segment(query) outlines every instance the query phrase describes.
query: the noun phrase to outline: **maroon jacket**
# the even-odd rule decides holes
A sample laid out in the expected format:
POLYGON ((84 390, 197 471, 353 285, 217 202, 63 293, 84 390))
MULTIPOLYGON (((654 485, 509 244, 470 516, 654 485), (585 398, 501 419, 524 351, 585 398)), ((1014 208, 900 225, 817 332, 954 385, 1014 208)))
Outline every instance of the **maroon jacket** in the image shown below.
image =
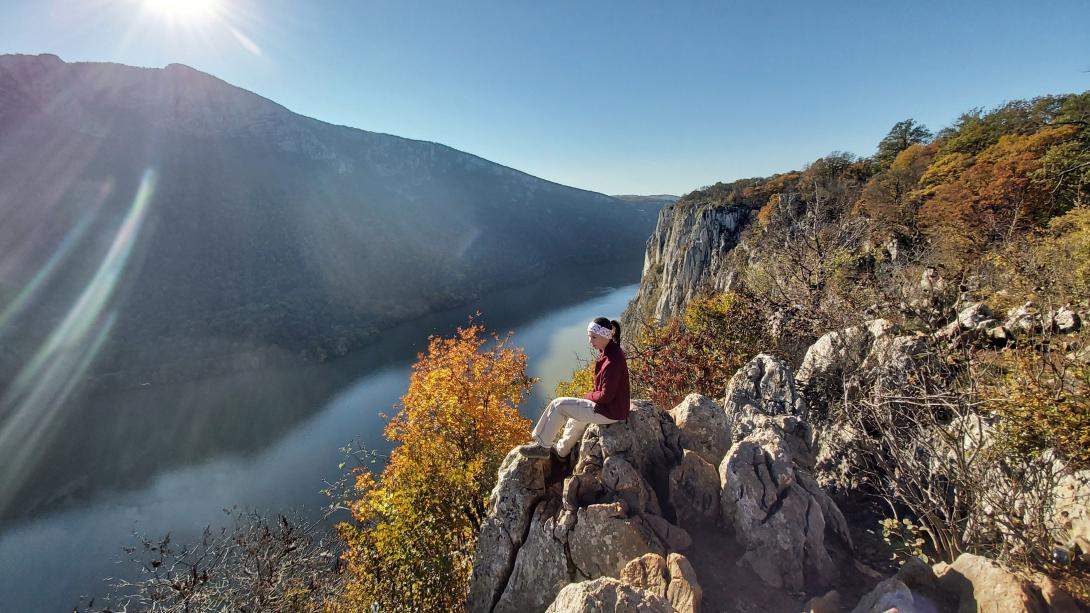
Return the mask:
POLYGON ((625 353, 618 343, 610 341, 594 363, 594 386, 592 391, 583 396, 595 403, 595 412, 614 420, 624 420, 628 417, 630 406, 630 390, 629 373, 625 353))

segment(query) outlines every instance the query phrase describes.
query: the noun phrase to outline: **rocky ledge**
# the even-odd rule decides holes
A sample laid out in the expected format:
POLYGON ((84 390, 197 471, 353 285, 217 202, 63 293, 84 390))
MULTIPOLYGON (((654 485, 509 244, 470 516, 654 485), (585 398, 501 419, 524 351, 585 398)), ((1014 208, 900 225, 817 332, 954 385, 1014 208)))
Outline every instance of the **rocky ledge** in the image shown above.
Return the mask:
MULTIPOLYGON (((517 447, 504 460, 490 502, 490 515, 482 525, 467 607, 471 613, 610 611, 857 611, 1078 611, 1073 600, 1042 577, 1037 582, 1018 577, 989 560, 966 554, 950 565, 906 564, 896 576, 887 578, 856 561, 845 516, 815 479, 816 449, 807 406, 789 366, 777 358, 762 353, 729 380, 722 402, 694 394, 669 411, 637 399, 626 422, 588 428, 569 461, 533 458, 517 447), (842 601, 859 603, 852 609, 842 607, 842 601)), ((815 357, 806 367, 805 384, 825 374, 815 357)), ((884 336, 876 325, 869 335, 884 336)), ((867 342, 867 351, 884 343, 867 342)))

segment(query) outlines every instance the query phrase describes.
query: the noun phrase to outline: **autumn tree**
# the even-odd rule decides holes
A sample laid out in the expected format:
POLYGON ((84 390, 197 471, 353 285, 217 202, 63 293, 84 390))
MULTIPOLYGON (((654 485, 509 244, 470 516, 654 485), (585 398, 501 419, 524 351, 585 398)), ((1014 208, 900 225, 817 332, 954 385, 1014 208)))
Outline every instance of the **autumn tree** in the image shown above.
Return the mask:
POLYGON ((875 159, 884 168, 889 167, 901 152, 913 145, 929 142, 933 134, 924 126, 910 118, 896 123, 890 131, 879 143, 875 159))
POLYGON ((725 383, 738 369, 759 352, 773 350, 773 340, 768 332, 763 313, 753 297, 743 292, 726 292, 696 297, 689 302, 682 317, 672 319, 660 326, 647 325, 633 338, 629 358, 632 380, 637 394, 650 399, 661 407, 673 407, 693 391, 715 398, 722 395, 725 383))
POLYGON ((348 548, 344 556, 350 572, 345 594, 349 610, 418 611, 458 610, 466 597, 479 526, 486 515, 488 495, 495 484, 500 463, 510 449, 529 440, 529 421, 519 416, 517 408, 536 381, 525 374, 526 356, 521 349, 510 345, 510 336, 487 339, 483 326, 472 323, 458 330, 453 338, 430 337, 427 352, 419 354, 397 413, 389 422, 384 435, 396 445, 379 479, 367 470, 359 470, 355 485, 356 499, 348 502, 354 522, 337 526, 348 548))

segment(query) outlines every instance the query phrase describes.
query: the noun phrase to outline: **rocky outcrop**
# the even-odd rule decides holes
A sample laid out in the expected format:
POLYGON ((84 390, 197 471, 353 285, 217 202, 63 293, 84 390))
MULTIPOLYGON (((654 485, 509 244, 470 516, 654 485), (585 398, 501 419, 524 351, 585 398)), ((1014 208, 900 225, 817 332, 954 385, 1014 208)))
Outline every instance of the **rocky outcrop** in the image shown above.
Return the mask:
POLYGON ((959 613, 974 613, 978 611, 1001 611, 1013 613, 1043 613, 1049 610, 1038 589, 1029 581, 1013 574, 993 561, 973 554, 962 554, 951 564, 939 563, 934 567, 939 586, 947 593, 955 596, 959 613))
POLYGON ((827 585, 838 575, 825 545, 826 524, 850 547, 851 541, 844 518, 836 506, 818 486, 811 473, 813 462, 808 426, 796 416, 804 404, 794 389, 792 372, 784 363, 766 355, 759 355, 734 376, 728 389, 727 406, 732 408, 737 442, 731 447, 720 466, 722 520, 734 533, 745 551, 738 562, 751 569, 768 585, 798 593, 804 592, 808 584, 827 585))
MULTIPOLYGON (((627 422, 589 426, 576 450, 571 475, 563 472, 568 466, 551 459, 533 459, 524 454, 522 447, 514 449, 503 462, 490 502, 490 514, 482 525, 467 604, 468 611, 543 611, 567 584, 588 579, 619 576, 629 561, 649 553, 664 556, 691 546, 690 534, 676 524, 671 504, 669 478, 674 468, 682 464, 681 434, 668 413, 645 401, 635 401, 627 422)), ((680 480, 687 484, 692 480, 686 477, 680 480)))
POLYGON ((491 495, 489 504, 490 512, 480 531, 471 580, 471 589, 467 605, 470 611, 491 611, 506 589, 520 550, 528 535, 536 504, 545 496, 545 474, 548 461, 530 458, 523 454, 523 446, 510 451, 501 465, 497 484, 491 495))
POLYGON ((867 594, 862 597, 851 613, 882 613, 894 609, 902 613, 952 611, 960 613, 983 613, 997 611, 1016 613, 1078 613, 1080 609, 1073 599, 1044 575, 1019 576, 992 560, 968 553, 960 555, 952 564, 940 563, 930 567, 917 558, 910 558, 896 575, 880 582, 867 594))
POLYGON ((1054 508, 1053 521, 1063 544, 1071 557, 1081 557, 1085 562, 1090 562, 1090 470, 1084 470, 1063 475, 1054 489, 1054 508))
POLYGON ((676 613, 698 613, 701 609, 702 590, 697 580, 695 571, 685 556, 673 552, 667 559, 655 554, 648 554, 629 562, 621 574, 621 581, 637 588, 641 589, 668 600, 676 613))
POLYGON ((852 613, 884 613, 892 609, 906 613, 916 611, 913 595, 907 586, 896 578, 890 578, 881 582, 869 593, 863 597, 856 607, 852 609, 852 613))
POLYGON ((720 481, 717 468, 693 451, 686 449, 680 464, 672 469, 669 478, 669 497, 676 516, 678 525, 687 528, 693 526, 714 522, 719 516, 720 481))
POLYGON ((547 613, 674 613, 670 603, 664 598, 632 586, 612 578, 600 578, 593 580, 570 584, 561 591, 554 602, 546 609, 547 613))
POLYGON ((898 328, 892 323, 883 319, 876 319, 864 325, 853 326, 842 330, 829 332, 820 337, 807 351, 796 375, 796 383, 803 388, 837 382, 846 374, 851 374, 860 369, 871 353, 881 353, 896 334, 898 328))
POLYGON ((667 562, 670 581, 667 593, 667 599, 677 613, 700 613, 703 591, 698 581, 696 572, 686 557, 676 553, 671 553, 667 562))
POLYGON ((731 436, 729 420, 722 406, 711 399, 699 394, 690 394, 677 406, 670 411, 670 415, 681 433, 681 443, 684 448, 691 450, 713 466, 718 466, 731 444, 731 436))
POLYGON ((729 288, 733 280, 727 256, 739 240, 742 232, 751 222, 751 213, 747 208, 695 202, 683 202, 662 208, 655 230, 647 242, 644 266, 639 291, 622 318, 622 324, 628 328, 637 321, 651 320, 660 323, 681 312, 688 300, 701 291, 721 291, 729 288))
POLYGON ((647 553, 666 553, 666 544, 656 533, 649 522, 638 516, 630 517, 621 503, 591 505, 577 510, 577 518, 569 540, 571 559, 580 574, 586 577, 618 577, 628 561, 647 553))
POLYGON ((873 389, 893 389, 903 382, 906 374, 928 351, 927 337, 915 334, 902 334, 896 325, 884 319, 876 319, 863 324, 824 334, 807 350, 795 379, 796 385, 810 404, 816 408, 815 421, 825 417, 825 407, 845 397, 857 398, 873 389))
POLYGON ((623 577, 637 587, 672 603, 675 611, 699 611, 703 592, 692 564, 678 553, 688 550, 694 542, 686 528, 732 532, 744 550, 719 553, 723 564, 740 564, 751 569, 769 585, 801 593, 808 583, 825 584, 837 575, 824 541, 827 528, 851 547, 844 518, 810 475, 814 462, 810 427, 802 418, 806 407, 795 388, 793 375, 786 364, 770 355, 759 355, 743 367, 728 383, 724 405, 694 394, 668 412, 646 401, 634 400, 627 422, 587 427, 570 464, 530 458, 520 446, 504 459, 490 502, 490 514, 482 526, 467 605, 470 612, 505 611, 527 613, 561 609, 607 593, 609 602, 626 603, 637 594, 594 579, 623 577))
MULTIPOLYGON (((806 419, 807 415, 807 406, 802 396, 797 393, 794 378, 789 367, 782 360, 767 354, 760 354, 752 359, 731 378, 727 385, 724 402, 726 414, 733 419, 732 426, 738 423, 740 416, 756 414, 771 415, 791 415, 806 419)), ((737 440, 743 433, 735 431, 732 437, 737 440)))
POLYGON ((648 554, 632 560, 626 565, 620 576, 621 581, 633 586, 650 592, 662 598, 666 598, 669 586, 669 574, 666 559, 656 554, 648 554))

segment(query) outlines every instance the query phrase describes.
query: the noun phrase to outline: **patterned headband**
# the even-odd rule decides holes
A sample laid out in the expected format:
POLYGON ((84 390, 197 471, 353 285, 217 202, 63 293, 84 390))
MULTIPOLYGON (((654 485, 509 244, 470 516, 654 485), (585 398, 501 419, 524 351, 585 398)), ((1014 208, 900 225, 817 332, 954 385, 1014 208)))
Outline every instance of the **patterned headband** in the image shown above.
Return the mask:
POLYGON ((614 334, 612 330, 604 327, 596 323, 592 322, 587 327, 588 332, 592 333, 607 339, 612 339, 614 334))

